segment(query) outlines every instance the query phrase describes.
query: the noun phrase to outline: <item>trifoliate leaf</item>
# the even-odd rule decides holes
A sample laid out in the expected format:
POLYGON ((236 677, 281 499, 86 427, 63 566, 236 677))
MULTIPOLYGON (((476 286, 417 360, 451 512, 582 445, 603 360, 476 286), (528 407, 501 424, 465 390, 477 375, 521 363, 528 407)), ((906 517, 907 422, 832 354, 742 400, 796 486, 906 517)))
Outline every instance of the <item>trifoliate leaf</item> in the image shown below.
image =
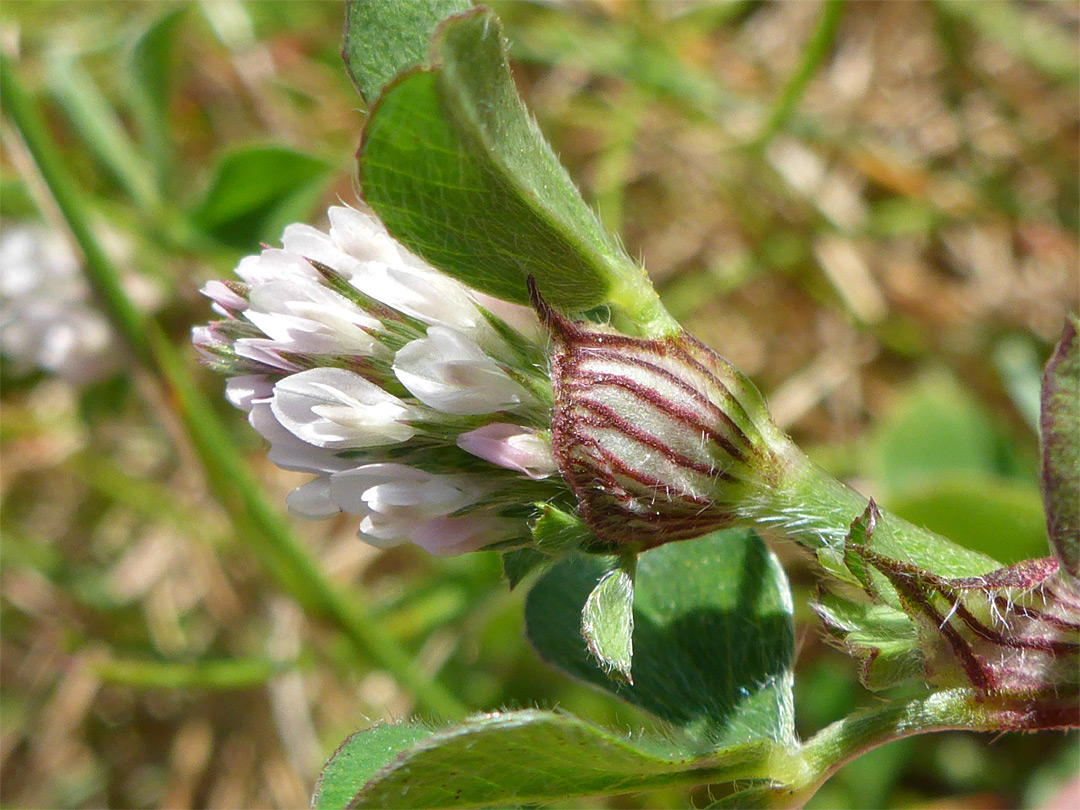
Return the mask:
POLYGON ((792 675, 793 654, 792 601, 784 572, 756 534, 730 529, 700 539, 669 543, 639 555, 634 587, 633 685, 610 678, 589 652, 580 634, 580 619, 587 600, 611 566, 596 555, 570 555, 547 571, 531 590, 526 601, 526 630, 529 639, 544 659, 563 670, 648 711, 684 732, 692 751, 709 750, 749 740, 793 740, 792 675))

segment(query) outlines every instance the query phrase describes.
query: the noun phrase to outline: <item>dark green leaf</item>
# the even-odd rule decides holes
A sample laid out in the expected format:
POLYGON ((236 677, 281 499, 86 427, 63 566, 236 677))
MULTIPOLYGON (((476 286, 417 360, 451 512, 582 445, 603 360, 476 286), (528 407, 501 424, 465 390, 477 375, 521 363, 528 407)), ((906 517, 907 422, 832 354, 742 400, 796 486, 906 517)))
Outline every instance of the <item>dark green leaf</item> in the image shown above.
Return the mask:
POLYGON ((1041 500, 1035 483, 982 474, 952 474, 935 481, 903 488, 888 499, 890 511, 916 525, 935 531, 965 547, 984 553, 1006 565, 1046 554, 1046 526, 1041 500))
POLYGON ((503 573, 508 582, 511 589, 515 588, 521 581, 533 571, 550 562, 552 558, 548 555, 531 548, 521 548, 504 552, 501 557, 503 573))
POLYGON ((445 22, 433 45, 439 64, 430 72, 414 71, 387 87, 375 107, 366 128, 359 158, 362 195, 398 239, 436 266, 487 293, 524 304, 528 300, 526 278, 534 275, 542 294, 556 307, 577 312, 607 303, 642 320, 645 330, 667 320, 646 277, 603 229, 574 186, 522 104, 510 74, 501 27, 492 13, 481 10, 445 22))
POLYGON ((789 587, 781 567, 756 535, 741 531, 723 531, 698 540, 671 543, 646 552, 639 559, 635 586, 633 685, 613 682, 591 657, 578 629, 583 605, 606 570, 603 560, 579 554, 557 564, 535 584, 526 602, 527 635, 540 654, 552 664, 649 711, 686 732, 692 748, 701 749, 761 738, 787 741, 793 737, 791 692, 793 651, 792 608, 789 587))
POLYGON ((206 196, 192 214, 195 223, 222 241, 243 248, 261 240, 270 241, 280 237, 283 225, 304 218, 330 174, 331 165, 313 156, 279 146, 257 146, 244 148, 227 154, 220 162, 206 196))
MULTIPOLYGON (((624 733, 617 736, 574 717, 550 712, 528 710, 480 716, 422 739, 375 775, 356 795, 351 806, 377 808, 436 808, 505 806, 648 789, 672 784, 730 780, 757 774, 772 745, 746 745, 695 761, 666 751, 663 741, 628 740, 624 733)), ((322 797, 316 807, 345 806, 340 791, 333 805, 322 797)), ((352 746, 363 745, 365 732, 350 738, 352 746)))
POLYGON ((950 474, 995 473, 997 452, 994 427, 985 410, 952 380, 931 376, 921 381, 889 415, 878 430, 874 445, 878 477, 889 495, 908 487, 933 483, 950 474))
POLYGON ((634 581, 636 558, 631 554, 615 560, 615 566, 604 575, 587 598, 582 614, 581 633, 596 661, 609 676, 633 684, 632 676, 634 581))
POLYGON ((337 749, 324 767, 316 786, 312 803, 312 808, 343 808, 349 805, 355 795, 363 785, 407 749, 433 734, 431 730, 415 723, 381 725, 350 735, 337 749))
POLYGON ((1064 333, 1046 368, 1043 381, 1041 420, 1042 446, 1042 474, 1041 479, 1049 536, 1062 566, 1074 577, 1080 575, 1080 350, 1078 346, 1078 320, 1071 316, 1066 322, 1064 333))
POLYGON ((128 74, 132 112, 145 150, 156 168, 158 186, 163 188, 172 150, 172 142, 168 130, 168 118, 170 99, 171 55, 176 29, 185 11, 184 7, 172 9, 154 20, 139 36, 131 51, 128 74))
POLYGON ((472 6, 470 0, 350 0, 346 9, 345 37, 342 55, 349 74, 361 95, 369 105, 373 104, 383 90, 398 74, 424 63, 428 60, 431 39, 439 24, 447 17, 468 11, 472 6))

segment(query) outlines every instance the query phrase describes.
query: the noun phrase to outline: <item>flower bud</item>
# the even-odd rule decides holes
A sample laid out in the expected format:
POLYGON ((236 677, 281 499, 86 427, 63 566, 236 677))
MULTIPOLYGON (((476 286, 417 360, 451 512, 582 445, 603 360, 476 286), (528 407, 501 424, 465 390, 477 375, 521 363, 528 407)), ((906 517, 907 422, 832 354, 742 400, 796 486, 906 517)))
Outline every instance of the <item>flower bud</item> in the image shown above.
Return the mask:
POLYGON ((776 486, 783 466, 781 450, 786 440, 770 420, 760 394, 741 372, 685 332, 659 339, 633 338, 595 324, 572 322, 554 311, 530 284, 534 306, 553 337, 552 380, 555 404, 552 422, 552 446, 560 472, 578 497, 580 514, 601 541, 650 548, 669 541, 692 538, 732 524, 738 516, 735 504, 757 489, 776 486))

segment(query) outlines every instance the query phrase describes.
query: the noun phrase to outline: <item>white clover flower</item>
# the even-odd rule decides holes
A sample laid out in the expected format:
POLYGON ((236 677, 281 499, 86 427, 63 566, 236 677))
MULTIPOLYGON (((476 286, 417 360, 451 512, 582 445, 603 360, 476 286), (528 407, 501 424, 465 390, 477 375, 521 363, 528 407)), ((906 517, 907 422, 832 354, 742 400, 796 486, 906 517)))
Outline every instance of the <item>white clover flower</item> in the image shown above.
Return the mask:
POLYGON ((569 493, 557 476, 548 436, 551 395, 544 348, 545 333, 532 309, 483 295, 432 268, 391 238, 377 218, 352 208, 334 207, 329 210, 329 233, 299 224, 285 228, 282 249, 268 248, 241 261, 236 271, 241 281, 212 281, 203 288, 221 319, 193 330, 193 342, 209 364, 228 375, 226 398, 249 414, 249 422, 271 445, 269 458, 281 467, 316 474, 312 480, 292 492, 286 503, 293 514, 310 519, 325 519, 343 512, 360 517, 359 536, 378 547, 410 542, 442 557, 492 546, 508 547, 528 541, 527 506, 569 493))
POLYGON ((430 326, 426 337, 412 341, 397 352, 392 366, 396 376, 417 399, 435 409, 452 414, 481 414, 510 409, 527 402, 535 402, 522 385, 515 381, 466 334, 445 326, 430 326))
POLYGON ((193 342, 210 364, 229 376, 225 394, 270 444, 269 458, 283 468, 314 473, 313 479, 290 494, 286 505, 301 518, 324 519, 343 512, 358 516, 360 537, 381 547, 410 541, 437 555, 532 544, 542 554, 553 555, 568 542, 601 552, 624 544, 638 550, 707 533, 740 519, 742 505, 776 489, 787 439, 772 425, 760 396, 744 375, 683 332, 652 339, 622 335, 606 325, 570 320, 549 307, 532 278, 527 282, 533 309, 483 295, 428 265, 390 237, 378 219, 349 207, 330 208, 328 233, 300 224, 286 227, 282 249, 268 248, 239 262, 240 282, 212 281, 203 290, 223 318, 193 331, 193 342), (568 533, 539 525, 554 511, 580 524, 568 533))
POLYGON ((90 382, 107 376, 118 369, 118 353, 114 334, 105 316, 92 306, 90 288, 81 275, 78 260, 60 235, 38 226, 18 224, 4 227, 0 237, 0 351, 21 370, 40 368, 78 384, 90 382))
POLYGON ((373 463, 318 477, 289 494, 288 504, 293 513, 312 519, 322 519, 343 511, 362 517, 360 531, 369 543, 383 548, 411 541, 439 557, 463 553, 512 537, 516 528, 513 521, 483 512, 459 515, 454 514, 492 493, 497 486, 479 474, 432 474, 416 467, 395 463, 373 463))
POLYGON ((298 438, 317 447, 340 449, 381 446, 401 442, 411 438, 417 431, 407 423, 415 414, 415 410, 401 400, 355 373, 337 368, 314 368, 286 377, 275 384, 270 401, 271 410, 281 425, 298 438))

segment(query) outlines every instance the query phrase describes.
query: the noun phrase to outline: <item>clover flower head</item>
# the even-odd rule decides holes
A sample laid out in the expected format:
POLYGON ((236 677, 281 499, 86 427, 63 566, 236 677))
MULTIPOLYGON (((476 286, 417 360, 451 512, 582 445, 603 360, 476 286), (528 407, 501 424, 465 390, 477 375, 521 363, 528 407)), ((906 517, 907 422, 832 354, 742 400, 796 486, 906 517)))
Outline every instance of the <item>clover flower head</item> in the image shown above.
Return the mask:
POLYGON ((248 412, 250 424, 271 444, 270 459, 283 468, 313 473, 316 477, 289 494, 289 511, 306 518, 323 519, 344 512, 358 516, 360 537, 379 547, 410 541, 439 556, 492 547, 508 547, 528 541, 528 506, 566 491, 558 477, 549 439, 551 391, 541 325, 530 309, 486 296, 435 270, 395 241, 375 217, 350 207, 332 207, 328 233, 302 224, 286 227, 281 246, 244 258, 236 269, 239 281, 211 281, 203 289, 221 318, 193 331, 193 343, 210 365, 227 375, 226 396, 233 405, 248 412))
POLYGON ((0 352, 13 361, 18 369, 29 370, 36 367, 58 375, 72 383, 81 384, 105 377, 118 368, 115 337, 104 315, 92 306, 89 286, 81 276, 78 260, 60 235, 41 226, 18 224, 4 228, 0 238, 0 352))

